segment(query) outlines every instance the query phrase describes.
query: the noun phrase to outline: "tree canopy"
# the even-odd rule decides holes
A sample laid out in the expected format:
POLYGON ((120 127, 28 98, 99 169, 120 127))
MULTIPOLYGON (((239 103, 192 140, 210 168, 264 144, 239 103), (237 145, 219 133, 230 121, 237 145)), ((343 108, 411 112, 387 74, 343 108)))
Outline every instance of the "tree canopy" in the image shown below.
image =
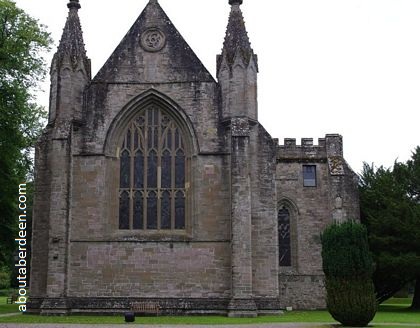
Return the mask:
MULTIPOLYGON (((378 300, 382 302, 393 295, 409 282, 420 279, 420 200, 419 196, 420 186, 420 147, 417 147, 410 160, 405 163, 396 162, 392 168, 387 169, 383 167, 376 169, 372 166, 365 164, 361 177, 360 192, 362 222, 367 226, 369 233, 369 244, 375 258, 376 268, 373 278, 378 300)), ((416 295, 420 292, 416 287, 416 295)))
POLYGON ((45 116, 44 110, 34 102, 34 91, 40 81, 45 77, 46 67, 42 54, 49 49, 52 41, 44 26, 17 7, 13 1, 7 0, 0 0, 0 184, 1 188, 0 199, 0 266, 5 264, 9 265, 14 247, 14 231, 17 227, 17 213, 18 185, 24 182, 32 166, 31 150, 42 129, 42 120, 45 116))

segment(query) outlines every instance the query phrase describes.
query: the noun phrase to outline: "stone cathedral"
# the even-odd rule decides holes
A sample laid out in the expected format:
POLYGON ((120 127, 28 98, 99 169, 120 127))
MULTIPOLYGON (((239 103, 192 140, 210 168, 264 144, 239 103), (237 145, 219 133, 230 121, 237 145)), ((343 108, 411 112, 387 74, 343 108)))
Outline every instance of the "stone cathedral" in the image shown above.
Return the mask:
POLYGON ((356 176, 343 158, 342 136, 329 133, 314 144, 313 139, 302 139, 299 146, 294 139, 285 139, 281 146, 258 121, 257 90, 258 58, 251 47, 241 9, 242 0, 229 0, 231 9, 222 51, 217 57, 216 80, 206 69, 162 9, 157 0, 150 0, 136 21, 95 77, 91 76, 90 60, 86 54, 78 13, 80 5, 78 0, 68 2, 68 16, 60 43, 52 61, 49 121, 36 147, 36 170, 29 312, 45 314, 124 313, 135 303, 146 302, 158 305, 162 314, 225 314, 231 316, 252 316, 279 312, 286 307, 313 309, 326 307, 321 255, 320 233, 331 222, 360 218, 356 176))

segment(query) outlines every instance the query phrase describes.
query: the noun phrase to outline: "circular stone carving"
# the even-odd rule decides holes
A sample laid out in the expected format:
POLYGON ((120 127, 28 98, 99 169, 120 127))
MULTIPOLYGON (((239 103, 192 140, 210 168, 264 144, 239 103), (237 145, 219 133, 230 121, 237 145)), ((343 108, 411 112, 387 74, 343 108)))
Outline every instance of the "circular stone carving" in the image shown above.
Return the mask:
POLYGON ((166 38, 163 32, 156 28, 152 28, 147 30, 142 34, 141 39, 141 44, 143 48, 147 51, 151 52, 155 52, 159 51, 164 47, 166 42, 166 38))

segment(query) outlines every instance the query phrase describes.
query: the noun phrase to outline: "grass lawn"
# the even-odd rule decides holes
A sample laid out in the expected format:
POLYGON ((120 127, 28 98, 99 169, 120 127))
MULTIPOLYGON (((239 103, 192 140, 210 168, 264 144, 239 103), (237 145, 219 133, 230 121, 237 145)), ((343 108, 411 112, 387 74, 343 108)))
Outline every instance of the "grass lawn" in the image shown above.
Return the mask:
POLYGON ((3 314, 19 312, 18 310, 18 306, 14 304, 6 304, 6 301, 7 297, 0 297, 0 315, 3 314))
POLYGON ((373 323, 383 323, 387 322, 394 323, 396 322, 401 323, 417 323, 420 328, 420 311, 413 311, 409 308, 411 304, 412 298, 392 298, 380 305, 379 311, 375 317, 373 323))
MULTIPOLYGON (((327 311, 292 311, 279 316, 263 316, 256 318, 229 318, 221 316, 200 316, 178 317, 144 317, 136 318, 136 323, 149 324, 159 324, 163 325, 168 324, 206 324, 210 325, 215 324, 252 324, 275 323, 288 323, 292 322, 299 323, 314 323, 314 327, 332 327, 329 325, 323 325, 320 323, 326 323, 337 324, 327 311)), ((402 323, 417 324, 420 328, 420 312, 409 311, 410 300, 392 299, 381 306, 372 324, 374 327, 393 328, 403 328, 397 324, 402 323), (394 323, 397 325, 380 325, 383 323, 394 323)), ((90 324, 124 324, 122 316, 111 317, 85 316, 53 317, 46 317, 34 315, 18 315, 10 317, 0 317, 0 323, 67 323, 90 324)), ((4 313, 17 312, 17 307, 6 312, 1 312, 6 307, 4 298, 0 298, 0 313, 4 313)), ((7 307, 12 307, 8 304, 7 307)))

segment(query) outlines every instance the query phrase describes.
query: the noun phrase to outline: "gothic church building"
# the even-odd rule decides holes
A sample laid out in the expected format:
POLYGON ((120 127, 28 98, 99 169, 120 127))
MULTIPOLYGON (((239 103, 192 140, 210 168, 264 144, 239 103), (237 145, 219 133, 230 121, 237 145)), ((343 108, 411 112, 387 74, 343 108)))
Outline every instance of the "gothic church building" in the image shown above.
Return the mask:
POLYGON ((232 316, 251 316, 278 312, 286 307, 313 309, 326 306, 321 257, 320 233, 330 222, 359 218, 357 178, 343 158, 342 136, 334 134, 328 135, 314 144, 312 139, 302 139, 300 146, 295 139, 286 139, 281 146, 258 121, 257 90, 258 58, 251 47, 241 10, 242 0, 230 0, 231 10, 222 51, 217 57, 217 80, 209 73, 172 23, 156 0, 150 0, 132 27, 96 76, 92 78, 90 61, 86 54, 78 12, 80 5, 78 0, 71 0, 68 5, 69 12, 61 40, 52 62, 49 122, 36 148, 36 189, 34 203, 32 259, 29 312, 46 314, 123 313, 135 303, 147 302, 159 305, 163 314, 226 314, 232 316))

